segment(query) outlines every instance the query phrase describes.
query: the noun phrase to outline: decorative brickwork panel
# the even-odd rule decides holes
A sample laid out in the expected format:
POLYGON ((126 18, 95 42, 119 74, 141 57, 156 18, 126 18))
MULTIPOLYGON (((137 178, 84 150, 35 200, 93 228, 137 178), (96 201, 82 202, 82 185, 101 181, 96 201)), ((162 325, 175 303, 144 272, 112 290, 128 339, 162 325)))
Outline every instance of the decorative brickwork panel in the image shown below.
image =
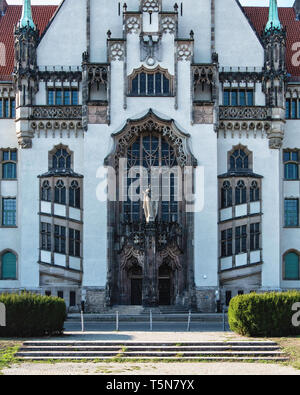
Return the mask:
POLYGON ((194 106, 194 123, 197 124, 213 124, 213 106, 194 106))
POLYGON ((107 114, 108 110, 107 106, 103 106, 91 105, 89 106, 88 107, 88 123, 91 124, 107 124, 108 122, 108 118, 107 114))

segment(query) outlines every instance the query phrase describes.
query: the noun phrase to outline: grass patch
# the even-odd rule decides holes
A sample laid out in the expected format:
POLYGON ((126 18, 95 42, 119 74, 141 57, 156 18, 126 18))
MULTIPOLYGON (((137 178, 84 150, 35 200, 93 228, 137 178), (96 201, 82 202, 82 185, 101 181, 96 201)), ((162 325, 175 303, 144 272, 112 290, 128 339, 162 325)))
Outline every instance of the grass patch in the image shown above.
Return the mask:
POLYGON ((285 364, 293 367, 300 370, 300 336, 295 336, 297 337, 280 338, 272 339, 276 342, 282 347, 282 351, 283 351, 290 357, 290 361, 286 363, 285 364))
POLYGON ((3 369, 9 367, 11 364, 16 363, 19 361, 15 356, 21 346, 21 343, 13 341, 1 341, 0 344, 0 375, 2 370, 3 369))

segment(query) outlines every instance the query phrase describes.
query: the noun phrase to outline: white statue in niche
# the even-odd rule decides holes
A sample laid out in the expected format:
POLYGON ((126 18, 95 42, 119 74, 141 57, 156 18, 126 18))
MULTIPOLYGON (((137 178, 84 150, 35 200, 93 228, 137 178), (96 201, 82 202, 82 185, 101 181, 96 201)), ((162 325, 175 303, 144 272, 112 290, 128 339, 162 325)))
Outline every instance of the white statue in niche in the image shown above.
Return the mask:
POLYGON ((151 198, 150 194, 151 190, 149 187, 143 194, 144 194, 143 205, 144 212, 146 220, 147 223, 154 222, 157 216, 158 210, 158 202, 156 201, 152 201, 151 198))

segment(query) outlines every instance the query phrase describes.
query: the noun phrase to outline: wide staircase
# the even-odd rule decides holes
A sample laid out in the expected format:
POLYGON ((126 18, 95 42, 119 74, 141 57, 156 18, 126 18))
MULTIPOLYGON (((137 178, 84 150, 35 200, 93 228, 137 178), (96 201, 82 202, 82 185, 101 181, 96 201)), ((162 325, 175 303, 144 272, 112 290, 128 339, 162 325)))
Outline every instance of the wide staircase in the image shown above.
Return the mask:
POLYGON ((123 359, 128 360, 166 360, 176 362, 187 360, 200 361, 268 361, 279 362, 288 360, 288 357, 281 351, 279 346, 275 343, 270 341, 249 341, 227 342, 185 342, 181 343, 167 342, 121 342, 99 341, 66 341, 26 341, 15 356, 23 360, 95 360, 100 361, 114 360, 118 361, 123 359))

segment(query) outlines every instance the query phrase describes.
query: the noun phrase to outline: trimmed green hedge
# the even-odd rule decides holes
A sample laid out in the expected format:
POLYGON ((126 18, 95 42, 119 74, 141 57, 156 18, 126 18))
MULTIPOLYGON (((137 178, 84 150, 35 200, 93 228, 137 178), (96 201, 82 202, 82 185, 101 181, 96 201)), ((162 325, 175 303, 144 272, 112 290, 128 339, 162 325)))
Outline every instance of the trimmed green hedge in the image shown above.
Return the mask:
POLYGON ((61 334, 63 331, 63 327, 66 316, 66 306, 64 300, 59 298, 45 296, 29 293, 23 293, 19 294, 0 294, 0 303, 4 303, 6 307, 6 327, 0 327, 0 337, 28 337, 61 334))
POLYGON ((237 296, 232 299, 229 306, 228 317, 230 327, 232 331, 245 336, 260 337, 280 337, 285 336, 300 335, 300 327, 294 327, 292 324, 292 317, 296 312, 291 309, 294 303, 300 302, 300 292, 294 291, 279 293, 274 292, 261 294, 252 293, 250 294, 237 296))

